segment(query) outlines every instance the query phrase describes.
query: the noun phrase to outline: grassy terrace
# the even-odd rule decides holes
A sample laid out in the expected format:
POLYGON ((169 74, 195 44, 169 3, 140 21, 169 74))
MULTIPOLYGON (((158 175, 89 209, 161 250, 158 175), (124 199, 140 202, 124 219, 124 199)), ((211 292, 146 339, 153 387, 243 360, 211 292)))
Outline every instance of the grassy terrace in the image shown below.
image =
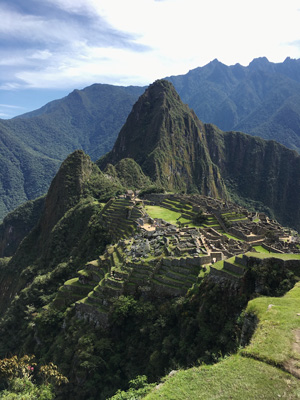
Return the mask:
POLYGON ((239 241, 244 242, 244 240, 237 237, 233 235, 223 232, 221 232, 221 233, 230 239, 238 240, 239 241))
POLYGON ((229 221, 245 221, 249 219, 243 214, 235 213, 234 213, 222 213, 222 217, 226 218, 229 221))
POLYGON ((298 366, 300 372, 300 353, 293 352, 293 343, 295 340, 295 333, 296 329, 300 330, 300 298, 300 283, 297 283, 293 289, 289 291, 286 295, 280 298, 272 297, 260 297, 249 302, 247 308, 246 312, 255 314, 259 320, 259 324, 254 334, 250 343, 242 352, 242 354, 262 360, 275 365, 283 366, 292 358, 298 359, 298 366))
POLYGON ((162 385, 157 389, 152 389, 150 393, 143 398, 147 400, 163 399, 168 400, 211 399, 218 400, 239 400, 243 399, 252 400, 262 399, 271 400, 281 398, 293 400, 300 399, 300 380, 282 369, 293 359, 300 366, 300 353, 293 351, 293 344, 295 340, 295 332, 300 330, 299 314, 300 294, 300 282, 282 298, 261 297, 248 302, 247 312, 255 313, 259 319, 259 324, 249 345, 237 354, 230 356, 211 366, 201 366, 179 371, 174 376, 165 378, 162 385), (272 303, 272 308, 268 307, 272 303))
POLYGON ((262 253, 268 253, 269 255, 269 251, 267 250, 262 246, 254 246, 254 248, 257 252, 262 253))
POLYGON ((180 371, 171 378, 167 379, 159 390, 155 389, 144 398, 147 400, 157 399, 174 400, 186 400, 195 399, 206 400, 210 399, 235 400, 254 400, 263 399, 273 400, 281 397, 287 399, 299 399, 299 381, 295 378, 284 372, 276 368, 252 359, 246 359, 237 355, 228 358, 219 363, 212 366, 205 366, 198 368, 194 368, 184 371, 180 371))
POLYGON ((199 225, 194 224, 191 220, 183 217, 181 217, 182 212, 180 211, 176 211, 168 209, 163 207, 157 206, 151 206, 145 205, 145 209, 149 216, 152 218, 162 219, 172 224, 177 225, 179 221, 181 224, 186 225, 190 227, 198 227, 199 225))
POLYGON ((277 258, 283 260, 300 260, 300 254, 286 253, 283 254, 279 253, 272 253, 266 252, 268 253, 262 252, 264 253, 247 252, 249 253, 244 253, 249 257, 254 257, 262 259, 269 258, 277 258))
POLYGON ((172 224, 176 225, 177 223, 178 218, 180 218, 181 214, 180 212, 176 212, 159 206, 147 206, 149 205, 145 206, 146 211, 151 218, 155 218, 162 219, 172 224))

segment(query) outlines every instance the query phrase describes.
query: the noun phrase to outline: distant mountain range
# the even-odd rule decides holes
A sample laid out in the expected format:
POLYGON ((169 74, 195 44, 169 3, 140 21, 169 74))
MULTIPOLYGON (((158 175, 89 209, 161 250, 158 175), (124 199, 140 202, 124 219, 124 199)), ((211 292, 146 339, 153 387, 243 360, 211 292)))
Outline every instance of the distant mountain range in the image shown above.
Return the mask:
POLYGON ((300 60, 287 58, 283 63, 271 63, 265 57, 252 60, 248 67, 244 67, 239 64, 227 66, 216 60, 203 67, 197 68, 184 75, 166 78, 173 83, 182 100, 194 109, 199 119, 205 122, 214 124, 223 130, 231 130, 240 131, 267 139, 273 139, 294 150, 300 151, 300 60))
MULTIPOLYGON (((0 191, 0 219, 20 204, 29 199, 33 199, 45 193, 60 164, 68 154, 77 149, 83 149, 94 161, 111 149, 133 105, 146 88, 139 87, 121 87, 109 85, 96 84, 81 90, 75 90, 66 97, 49 103, 40 109, 9 120, 0 120, 0 150, 1 154, 0 191)), ((224 130, 237 130, 268 139, 273 139, 299 152, 300 146, 300 60, 287 59, 281 64, 270 63, 266 58, 254 59, 247 68, 240 65, 227 66, 215 60, 203 67, 197 68, 182 76, 174 76, 166 78, 173 84, 183 101, 189 105, 203 122, 212 123, 224 130)))

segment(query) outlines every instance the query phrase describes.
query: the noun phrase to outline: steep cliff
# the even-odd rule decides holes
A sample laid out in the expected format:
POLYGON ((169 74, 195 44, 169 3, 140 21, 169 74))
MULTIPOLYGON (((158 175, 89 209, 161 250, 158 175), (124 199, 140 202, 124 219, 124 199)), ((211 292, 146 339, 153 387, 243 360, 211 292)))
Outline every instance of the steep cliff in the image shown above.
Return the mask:
POLYGON ((221 132, 206 124, 207 140, 210 155, 213 161, 222 170, 222 175, 227 187, 236 200, 240 199, 249 204, 251 200, 259 202, 270 209, 273 214, 280 223, 293 227, 300 231, 300 157, 298 153, 283 146, 274 141, 267 141, 237 132, 221 132))

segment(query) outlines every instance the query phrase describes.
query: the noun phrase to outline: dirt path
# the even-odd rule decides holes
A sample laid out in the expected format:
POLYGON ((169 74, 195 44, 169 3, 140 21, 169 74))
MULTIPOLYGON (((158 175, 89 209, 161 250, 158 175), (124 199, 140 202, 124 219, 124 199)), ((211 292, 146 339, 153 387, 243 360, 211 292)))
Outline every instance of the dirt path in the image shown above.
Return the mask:
POLYGON ((292 348, 294 353, 296 354, 298 358, 292 358, 284 364, 285 369, 291 373, 291 374, 300 379, 300 328, 294 331, 295 339, 294 343, 292 348))

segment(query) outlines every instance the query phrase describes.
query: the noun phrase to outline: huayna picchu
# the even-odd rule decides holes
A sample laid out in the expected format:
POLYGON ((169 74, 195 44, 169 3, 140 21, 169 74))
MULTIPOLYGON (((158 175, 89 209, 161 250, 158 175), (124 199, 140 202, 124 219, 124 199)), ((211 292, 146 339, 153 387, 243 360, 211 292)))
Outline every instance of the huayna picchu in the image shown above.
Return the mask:
POLYGON ((83 151, 75 151, 65 160, 53 181, 46 197, 16 210, 4 220, 0 245, 3 256, 0 271, 0 357, 34 354, 39 367, 54 362, 70 383, 53 388, 57 399, 115 399, 164 398, 168 399, 217 398, 250 399, 299 398, 299 369, 300 239, 295 229, 300 225, 298 200, 299 194, 299 155, 280 145, 240 133, 222 132, 212 125, 202 124, 188 107, 183 105, 170 82, 156 80, 138 100, 120 133, 113 150, 94 164, 83 151), (37 222, 28 233, 24 226, 33 216, 37 222), (171 371, 170 376, 154 384, 171 371))

